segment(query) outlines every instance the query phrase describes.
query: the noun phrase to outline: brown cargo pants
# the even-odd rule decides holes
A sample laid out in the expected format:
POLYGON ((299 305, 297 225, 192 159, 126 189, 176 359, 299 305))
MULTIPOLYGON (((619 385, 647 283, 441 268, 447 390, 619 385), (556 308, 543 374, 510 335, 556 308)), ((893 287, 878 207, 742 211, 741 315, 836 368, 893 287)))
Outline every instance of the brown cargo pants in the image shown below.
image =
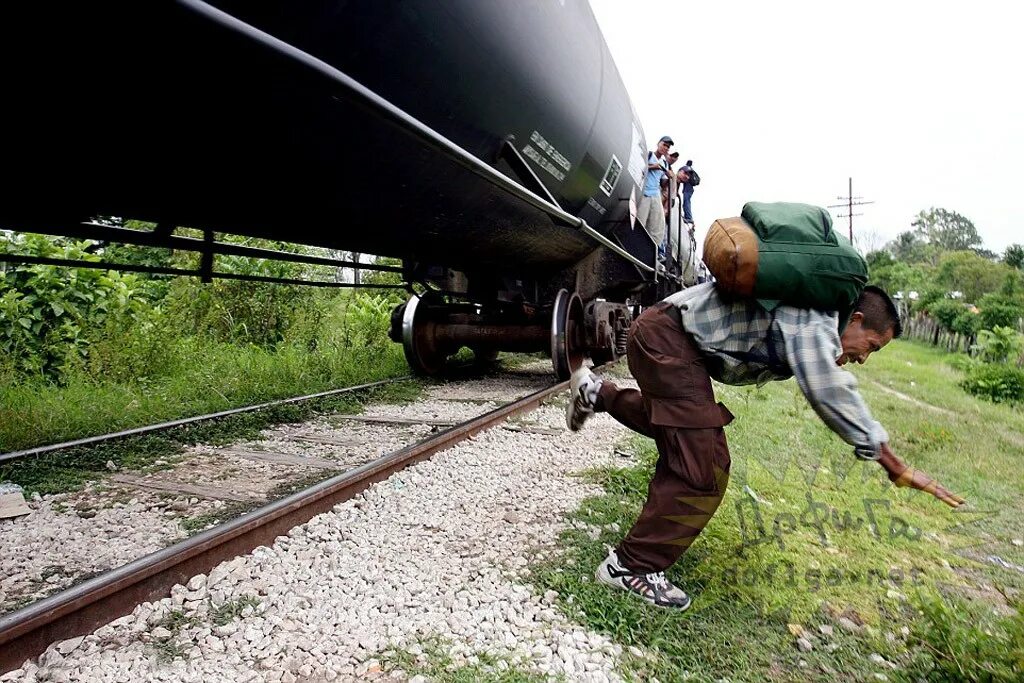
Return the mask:
POLYGON ((641 390, 621 389, 606 380, 601 389, 595 410, 606 412, 630 429, 654 439, 660 454, 649 487, 647 500, 636 522, 617 549, 618 556, 624 567, 632 571, 645 573, 663 571, 673 564, 695 540, 717 510, 726 489, 730 467, 730 457, 723 427, 734 418, 724 405, 716 402, 704 360, 691 336, 683 330, 677 309, 670 304, 660 303, 643 312, 631 326, 627 344, 628 365, 641 390))

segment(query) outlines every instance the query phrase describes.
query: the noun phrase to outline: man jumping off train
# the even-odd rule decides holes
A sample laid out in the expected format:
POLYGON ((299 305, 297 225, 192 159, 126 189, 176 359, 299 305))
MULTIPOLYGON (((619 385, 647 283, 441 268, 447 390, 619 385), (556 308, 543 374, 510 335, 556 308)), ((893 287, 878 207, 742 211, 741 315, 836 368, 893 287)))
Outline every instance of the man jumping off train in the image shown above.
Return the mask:
POLYGON ((896 305, 882 289, 868 285, 857 299, 847 325, 840 335, 837 313, 781 305, 770 314, 753 299, 726 300, 711 282, 684 289, 643 312, 630 328, 627 346, 628 365, 641 390, 621 389, 581 367, 572 376, 566 424, 576 432, 594 412, 606 412, 628 428, 655 440, 659 454, 646 502, 634 526, 616 548, 610 551, 595 573, 599 581, 630 592, 659 607, 686 610, 692 599, 666 578, 665 571, 687 550, 716 512, 728 482, 731 461, 723 427, 733 420, 731 412, 714 398, 711 378, 733 386, 795 377, 801 391, 824 423, 854 448, 857 458, 877 461, 897 486, 907 486, 927 492, 954 508, 965 502, 925 474, 904 464, 889 448, 887 432, 872 417, 856 388, 856 379, 840 367, 850 362, 862 363, 902 332, 896 305))

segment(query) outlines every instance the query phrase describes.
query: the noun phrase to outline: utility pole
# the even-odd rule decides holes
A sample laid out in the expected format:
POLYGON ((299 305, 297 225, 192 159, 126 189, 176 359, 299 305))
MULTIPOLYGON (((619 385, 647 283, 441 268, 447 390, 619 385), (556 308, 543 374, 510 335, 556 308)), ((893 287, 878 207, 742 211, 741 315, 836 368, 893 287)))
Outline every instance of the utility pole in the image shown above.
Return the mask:
POLYGON ((853 213, 853 207, 874 203, 873 201, 856 201, 864 198, 853 195, 852 186, 852 177, 849 177, 848 194, 846 197, 840 196, 836 198, 847 203, 844 204, 831 205, 827 208, 847 208, 847 214, 838 214, 838 218, 849 217, 849 238, 852 245, 853 243, 853 217, 864 215, 861 213, 853 213))

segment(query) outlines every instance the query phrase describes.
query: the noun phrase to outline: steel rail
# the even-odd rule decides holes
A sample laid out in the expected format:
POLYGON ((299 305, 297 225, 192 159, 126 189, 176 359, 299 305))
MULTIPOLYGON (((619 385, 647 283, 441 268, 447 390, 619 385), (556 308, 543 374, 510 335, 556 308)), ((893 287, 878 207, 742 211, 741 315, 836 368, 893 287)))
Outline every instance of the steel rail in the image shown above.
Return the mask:
POLYGON ((171 588, 197 574, 206 573, 223 561, 249 552, 260 545, 271 545, 278 536, 360 493, 371 485, 406 467, 454 445, 514 415, 532 410, 549 397, 568 388, 568 382, 561 382, 446 430, 415 444, 401 449, 265 506, 243 516, 99 576, 12 613, 0 617, 0 673, 16 669, 25 661, 42 653, 50 644, 88 633, 132 611, 136 605, 168 596, 171 588))
POLYGON ((411 375, 404 376, 301 396, 278 400, 186 418, 149 425, 91 437, 4 453, 0 454, 0 462, 32 456, 37 456, 69 448, 94 445, 103 442, 165 430, 190 424, 263 409, 358 391, 396 382, 411 379, 411 375))
POLYGON ((208 20, 293 60, 319 73, 336 86, 340 86, 345 94, 357 103, 381 115, 399 128, 416 136, 420 141, 476 175, 568 226, 574 228, 644 271, 655 272, 654 268, 634 256, 580 218, 565 211, 516 182, 482 161, 466 150, 330 64, 201 0, 177 0, 178 4, 208 20))

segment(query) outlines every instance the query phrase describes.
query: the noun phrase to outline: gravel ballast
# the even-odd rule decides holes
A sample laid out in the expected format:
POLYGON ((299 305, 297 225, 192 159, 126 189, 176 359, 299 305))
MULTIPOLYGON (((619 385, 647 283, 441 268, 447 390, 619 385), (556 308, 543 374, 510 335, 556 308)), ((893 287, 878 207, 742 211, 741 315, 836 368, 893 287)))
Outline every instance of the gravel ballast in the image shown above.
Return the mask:
MULTIPOLYGON (((523 422, 562 432, 552 435, 493 429, 395 475, 252 553, 229 561, 175 589, 169 599, 141 605, 132 613, 82 639, 57 644, 10 679, 65 681, 342 681, 384 678, 384 652, 398 648, 422 659, 422 644, 440 641, 458 663, 474 663, 484 653, 498 658, 499 664, 571 680, 598 681, 618 680, 615 669, 622 647, 569 621, 555 606, 556 593, 541 595, 527 583, 528 552, 552 546, 565 525, 561 517, 599 489, 572 476, 573 472, 614 462, 613 446, 627 431, 605 415, 595 416, 580 435, 565 431, 563 407, 549 404, 526 416, 523 422), (245 604, 239 615, 225 619, 233 606, 245 604)), ((418 403, 417 414, 461 420, 449 402, 418 403)))
MULTIPOLYGON (((122 472, 111 466, 111 475, 129 474, 140 482, 166 485, 163 492, 104 479, 90 481, 82 491, 33 497, 28 502, 33 512, 26 516, 0 521, 0 614, 7 613, 72 586, 100 572, 118 567, 186 538, 191 520, 210 518, 215 522, 222 510, 240 500, 247 509, 282 495, 281 486, 296 481, 298 487, 359 465, 427 437, 438 428, 426 424, 380 425, 325 414, 306 423, 278 425, 263 431, 258 440, 240 442, 227 447, 198 444, 167 460, 157 460, 154 472, 122 472), (292 464, 284 465, 239 457, 232 452, 272 452, 326 460, 337 464, 332 471, 292 464), (178 484, 203 486, 230 496, 222 500, 175 492, 178 484)), ((437 399, 424 405, 367 405, 365 415, 432 420, 441 412, 450 420, 463 420, 538 389, 551 381, 547 367, 528 367, 494 376, 448 382, 429 387, 428 393, 437 399), (457 402, 462 395, 486 401, 478 404, 457 402)))

